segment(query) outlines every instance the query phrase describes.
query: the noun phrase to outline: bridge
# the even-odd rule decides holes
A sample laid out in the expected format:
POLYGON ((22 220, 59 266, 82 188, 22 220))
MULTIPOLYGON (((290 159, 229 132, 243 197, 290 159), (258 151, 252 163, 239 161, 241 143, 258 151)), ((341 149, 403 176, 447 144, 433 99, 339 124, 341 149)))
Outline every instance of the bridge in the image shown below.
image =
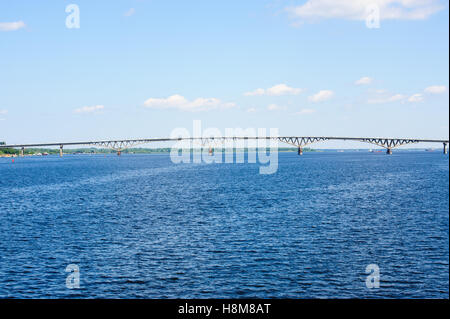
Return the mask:
POLYGON ((443 144, 443 153, 447 155, 447 147, 449 140, 418 139, 402 138, 384 138, 362 137, 318 137, 306 136, 262 137, 242 136, 240 137, 233 136, 229 137, 194 137, 186 138, 182 137, 176 138, 161 138, 139 139, 111 140, 75 142, 25 144, 13 144, 9 145, 5 143, 0 143, 0 148, 20 148, 20 155, 24 157, 24 152, 25 148, 53 147, 59 147, 60 151, 60 156, 63 156, 63 150, 64 146, 76 146, 81 145, 88 146, 92 146, 111 149, 116 151, 119 156, 123 150, 139 145, 147 144, 157 142, 170 142, 183 141, 200 142, 203 146, 208 145, 211 150, 211 145, 218 143, 223 143, 227 141, 248 140, 277 140, 283 143, 294 146, 298 148, 298 155, 302 155, 304 147, 311 144, 324 141, 340 140, 343 141, 355 141, 368 143, 387 149, 386 154, 392 154, 393 149, 404 145, 420 143, 439 143, 443 144))

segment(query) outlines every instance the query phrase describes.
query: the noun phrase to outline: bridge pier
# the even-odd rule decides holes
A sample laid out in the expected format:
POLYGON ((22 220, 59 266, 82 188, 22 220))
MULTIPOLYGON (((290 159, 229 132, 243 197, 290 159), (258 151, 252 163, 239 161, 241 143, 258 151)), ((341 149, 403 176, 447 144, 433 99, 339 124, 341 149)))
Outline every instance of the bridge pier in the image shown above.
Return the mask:
POLYGON ((443 143, 443 153, 444 155, 448 153, 447 148, 447 143, 443 143))
POLYGON ((298 155, 303 155, 303 148, 302 147, 298 147, 298 155))
POLYGON ((392 149, 390 148, 388 148, 386 154, 391 155, 392 155, 392 149))
POLYGON ((20 151, 20 157, 24 157, 24 147, 22 147, 20 151))
POLYGON ((60 147, 59 154, 61 158, 63 155, 63 145, 60 145, 60 147))

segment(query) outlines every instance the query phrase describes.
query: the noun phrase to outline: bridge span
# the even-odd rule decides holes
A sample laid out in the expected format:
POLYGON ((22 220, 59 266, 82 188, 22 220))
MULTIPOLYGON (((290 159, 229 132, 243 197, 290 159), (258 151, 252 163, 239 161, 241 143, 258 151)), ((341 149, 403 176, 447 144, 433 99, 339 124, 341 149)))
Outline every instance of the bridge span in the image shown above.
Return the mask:
POLYGON ((75 146, 79 145, 100 147, 105 148, 109 148, 116 151, 119 156, 123 150, 134 146, 158 142, 195 141, 200 142, 203 146, 208 145, 211 149, 211 146, 218 142, 221 143, 232 140, 274 140, 297 147, 299 156, 303 154, 303 148, 308 145, 319 142, 335 140, 350 141, 357 141, 371 144, 387 149, 386 154, 392 154, 393 149, 404 145, 420 143, 443 143, 443 153, 447 155, 447 146, 450 140, 426 139, 395 138, 359 137, 323 137, 301 136, 290 136, 262 137, 242 136, 238 137, 234 136, 228 137, 218 137, 162 138, 136 139, 112 140, 72 142, 47 143, 27 144, 0 144, 0 148, 20 148, 20 156, 24 156, 24 152, 25 148, 51 147, 60 147, 60 156, 62 156, 64 146, 75 146))

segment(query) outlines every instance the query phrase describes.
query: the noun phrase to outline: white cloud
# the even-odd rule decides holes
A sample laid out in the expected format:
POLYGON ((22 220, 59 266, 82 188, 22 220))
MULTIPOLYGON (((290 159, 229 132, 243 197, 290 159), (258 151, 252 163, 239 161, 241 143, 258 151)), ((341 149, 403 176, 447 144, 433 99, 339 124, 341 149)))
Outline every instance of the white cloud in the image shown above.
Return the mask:
POLYGON ((74 112, 75 113, 91 113, 99 111, 104 109, 104 105, 97 105, 93 106, 84 106, 80 108, 75 109, 74 112))
POLYGON ((416 103, 418 102, 422 102, 424 99, 422 94, 414 94, 408 98, 408 102, 416 103))
POLYGON ((0 115, 6 115, 8 112, 8 110, 1 110, 0 108, 0 115))
POLYGON ((15 31, 25 27, 26 26, 24 22, 22 21, 19 21, 15 22, 0 22, 0 31, 15 31))
POLYGON ((129 17, 135 14, 135 10, 134 8, 130 8, 129 10, 124 13, 124 16, 129 17))
POLYGON ((314 113, 316 111, 313 109, 301 109, 300 111, 295 113, 295 114, 302 115, 306 115, 314 113))
POLYGON ((245 96, 254 96, 263 95, 265 94, 265 90, 261 88, 259 88, 253 91, 244 93, 245 96))
POLYGON ((288 85, 284 84, 278 84, 274 86, 267 89, 265 89, 259 88, 253 91, 244 93, 245 96, 270 95, 268 96, 295 95, 296 95, 300 94, 303 90, 301 88, 297 88, 289 87, 288 85))
POLYGON ((372 78, 368 77, 363 77, 361 78, 355 82, 355 85, 367 85, 371 83, 372 83, 372 78))
POLYGON ((301 93, 302 91, 302 89, 298 88, 294 88, 290 87, 285 84, 279 84, 267 89, 267 95, 279 96, 280 95, 297 95, 301 93))
POLYGON ((375 4, 379 9, 380 15, 380 20, 392 19, 411 20, 420 20, 425 19, 444 8, 440 0, 347 0, 343 1, 329 0, 308 0, 305 4, 285 9, 291 14, 302 21, 307 20, 334 19, 361 20, 365 20, 370 12, 369 8, 375 4))
POLYGON ((380 98, 370 99, 368 101, 369 104, 375 104, 390 103, 404 100, 407 97, 401 94, 396 94, 394 95, 380 98))
POLYGON ((313 95, 308 97, 309 101, 316 103, 328 100, 332 98, 334 94, 334 92, 330 90, 322 90, 317 93, 313 95))
POLYGON ((204 111, 221 108, 222 109, 232 108, 237 105, 234 103, 223 103, 220 99, 214 98, 204 98, 200 97, 192 101, 187 100, 186 98, 178 94, 176 94, 165 98, 150 98, 145 101, 144 105, 149 108, 166 109, 176 109, 184 111, 204 111))
POLYGON ((437 86, 432 86, 428 87, 424 90, 426 93, 435 94, 439 94, 443 93, 447 91, 447 87, 445 86, 439 86, 435 85, 437 86))
POLYGON ((248 109, 247 110, 248 113, 253 113, 257 111, 256 108, 250 108, 248 109))
POLYGON ((271 111, 275 111, 284 110, 287 108, 284 106, 280 106, 276 104, 271 104, 267 106, 267 110, 271 111))

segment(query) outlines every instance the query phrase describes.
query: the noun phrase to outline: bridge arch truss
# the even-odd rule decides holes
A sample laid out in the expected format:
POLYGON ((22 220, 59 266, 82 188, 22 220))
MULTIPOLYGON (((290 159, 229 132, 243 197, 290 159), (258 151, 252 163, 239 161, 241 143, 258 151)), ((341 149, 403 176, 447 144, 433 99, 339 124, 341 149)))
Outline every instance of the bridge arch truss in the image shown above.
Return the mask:
MULTIPOLYGON (((83 145, 87 145, 111 149, 115 151, 120 155, 121 151, 139 145, 147 144, 155 142, 176 142, 183 141, 188 142, 192 146, 197 145, 202 147, 206 146, 210 148, 217 147, 238 147, 234 143, 230 144, 227 143, 239 141, 274 140, 297 147, 300 156, 305 146, 315 143, 332 140, 351 141, 357 141, 372 144, 387 149, 387 153, 391 154, 393 149, 404 145, 420 143, 442 143, 444 147, 444 153, 447 153, 448 140, 431 140, 419 139, 397 138, 376 138, 354 137, 319 137, 297 136, 289 136, 285 137, 275 136, 260 137, 250 136, 239 136, 241 137, 231 136, 227 137, 221 136, 212 137, 162 138, 138 139, 93 141, 85 142, 51 143, 33 144, 15 144, 8 145, 4 144, 0 144, 0 148, 20 148, 23 156, 24 149, 29 147, 60 146, 60 155, 62 156, 64 146, 83 145)), ((255 146, 260 143, 254 143, 255 146)))

